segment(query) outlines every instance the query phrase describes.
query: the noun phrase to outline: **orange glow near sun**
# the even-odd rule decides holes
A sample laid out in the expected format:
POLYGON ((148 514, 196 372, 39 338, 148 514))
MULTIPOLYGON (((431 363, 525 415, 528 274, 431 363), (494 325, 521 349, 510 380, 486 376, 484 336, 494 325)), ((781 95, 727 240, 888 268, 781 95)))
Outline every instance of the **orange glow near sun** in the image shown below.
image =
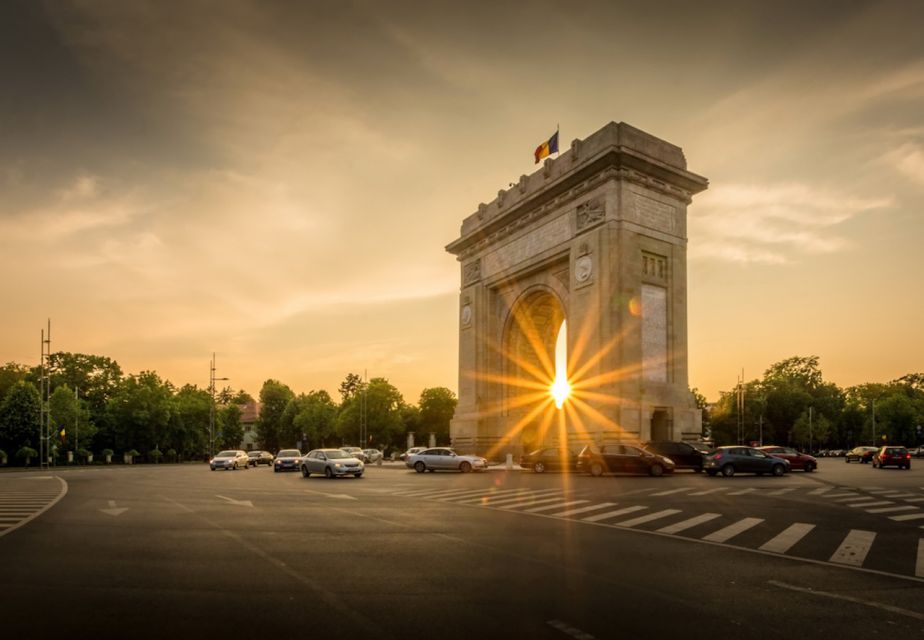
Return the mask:
POLYGON ((555 402, 556 408, 561 409, 565 401, 570 394, 571 389, 567 376, 567 322, 563 321, 557 337, 555 351, 555 377, 550 389, 551 394, 555 402))

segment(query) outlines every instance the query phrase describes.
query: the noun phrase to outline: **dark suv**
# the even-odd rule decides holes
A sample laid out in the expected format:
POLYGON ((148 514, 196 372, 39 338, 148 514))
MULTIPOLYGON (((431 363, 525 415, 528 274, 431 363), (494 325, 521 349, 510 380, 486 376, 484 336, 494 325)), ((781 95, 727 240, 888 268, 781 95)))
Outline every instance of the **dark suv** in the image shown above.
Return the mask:
POLYGON ((905 447, 901 446, 883 446, 873 457, 872 464, 874 468, 882 468, 886 466, 895 466, 900 469, 904 468, 910 470, 911 466, 911 455, 905 447))
POLYGON ((677 469, 690 469, 700 473, 703 469, 703 461, 709 450, 705 445, 697 443, 693 444, 685 442, 663 441, 653 441, 642 444, 643 448, 652 453, 668 458, 675 463, 677 469))

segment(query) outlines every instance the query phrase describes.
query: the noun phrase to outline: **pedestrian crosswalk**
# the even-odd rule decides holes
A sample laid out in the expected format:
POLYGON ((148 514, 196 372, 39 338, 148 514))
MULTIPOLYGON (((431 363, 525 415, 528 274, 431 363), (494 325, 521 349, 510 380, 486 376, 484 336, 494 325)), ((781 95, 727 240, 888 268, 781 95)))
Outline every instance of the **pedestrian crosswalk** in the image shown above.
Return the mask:
POLYGON ((6 535, 40 515, 52 506, 66 494, 67 484, 57 476, 33 476, 28 478, 14 479, 5 478, 0 487, 0 537, 6 535))
MULTIPOLYGON (((407 489, 390 491, 393 495, 571 521, 588 525, 637 530, 698 540, 708 543, 750 548, 763 552, 857 568, 870 569, 869 559, 878 539, 884 552, 893 553, 896 539, 906 546, 911 539, 917 547, 902 556, 912 559, 906 575, 924 579, 924 540, 905 529, 896 534, 844 527, 840 532, 817 522, 779 522, 778 518, 747 516, 735 508, 735 514, 724 514, 715 509, 697 513, 694 505, 701 505, 704 501, 682 500, 687 497, 706 496, 705 502, 715 506, 708 498, 756 493, 792 497, 801 487, 788 487, 764 493, 755 488, 730 490, 726 487, 703 490, 687 487, 665 490, 653 489, 632 491, 615 497, 621 501, 598 501, 580 492, 566 492, 560 488, 537 490, 522 487, 505 489, 407 489)), ((924 520, 924 511, 916 504, 896 504, 908 492, 897 492, 885 501, 884 494, 847 488, 826 486, 809 489, 806 494, 829 502, 832 506, 884 516, 896 522, 917 525, 924 520)))

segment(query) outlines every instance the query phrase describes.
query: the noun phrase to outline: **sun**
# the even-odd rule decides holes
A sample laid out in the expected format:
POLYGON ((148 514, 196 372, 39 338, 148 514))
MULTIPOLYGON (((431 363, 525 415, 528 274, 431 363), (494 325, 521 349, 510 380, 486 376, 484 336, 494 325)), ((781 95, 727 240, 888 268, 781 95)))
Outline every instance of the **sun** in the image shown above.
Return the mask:
POLYGON ((567 374, 567 322, 563 321, 558 334, 556 342, 555 355, 555 377, 550 387, 550 393, 555 402, 556 408, 561 409, 571 392, 571 387, 568 381, 567 374))

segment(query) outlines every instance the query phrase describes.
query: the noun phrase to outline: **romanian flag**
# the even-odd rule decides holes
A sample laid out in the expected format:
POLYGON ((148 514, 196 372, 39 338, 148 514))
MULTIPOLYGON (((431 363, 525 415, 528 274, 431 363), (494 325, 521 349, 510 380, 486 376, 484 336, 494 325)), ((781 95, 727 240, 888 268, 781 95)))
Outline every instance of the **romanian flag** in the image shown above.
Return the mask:
POLYGON ((557 130, 549 139, 538 146, 534 152, 535 162, 539 164, 540 160, 548 156, 552 153, 559 153, 558 142, 559 131, 557 130))
POLYGON ((65 440, 66 432, 64 428, 63 427, 60 431, 60 437, 63 442, 65 440))

